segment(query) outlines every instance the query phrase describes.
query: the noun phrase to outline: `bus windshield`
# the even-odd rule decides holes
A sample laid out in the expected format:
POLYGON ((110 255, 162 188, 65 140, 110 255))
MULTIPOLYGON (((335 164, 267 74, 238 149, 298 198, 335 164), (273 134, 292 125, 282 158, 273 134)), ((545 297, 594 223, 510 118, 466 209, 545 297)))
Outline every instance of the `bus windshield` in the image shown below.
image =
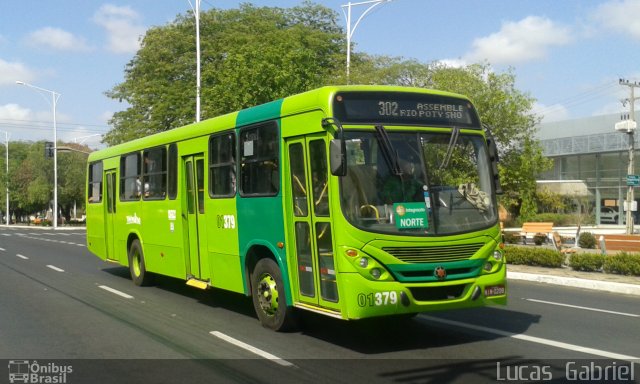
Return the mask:
POLYGON ((342 209, 347 219, 358 228, 381 233, 415 235, 447 235, 483 229, 495 224, 497 216, 492 190, 490 162, 482 135, 461 133, 459 129, 454 128, 450 133, 439 133, 387 131, 389 147, 376 131, 345 131, 347 155, 347 174, 341 180, 341 199, 342 209))

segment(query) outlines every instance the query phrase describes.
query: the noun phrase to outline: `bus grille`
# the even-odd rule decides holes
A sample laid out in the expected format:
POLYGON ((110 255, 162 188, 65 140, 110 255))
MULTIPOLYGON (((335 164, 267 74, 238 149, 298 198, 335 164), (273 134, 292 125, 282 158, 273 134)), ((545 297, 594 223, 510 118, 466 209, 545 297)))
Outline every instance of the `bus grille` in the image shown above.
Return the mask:
POLYGON ((423 263, 446 262, 461 261, 469 259, 474 256, 477 251, 485 244, 483 243, 473 243, 471 244, 452 245, 428 247, 386 247, 382 249, 400 260, 407 263, 423 263))
POLYGON ((451 286, 423 287, 413 287, 409 288, 413 297, 417 301, 439 301, 457 299, 462 296, 467 285, 455 285, 451 286))

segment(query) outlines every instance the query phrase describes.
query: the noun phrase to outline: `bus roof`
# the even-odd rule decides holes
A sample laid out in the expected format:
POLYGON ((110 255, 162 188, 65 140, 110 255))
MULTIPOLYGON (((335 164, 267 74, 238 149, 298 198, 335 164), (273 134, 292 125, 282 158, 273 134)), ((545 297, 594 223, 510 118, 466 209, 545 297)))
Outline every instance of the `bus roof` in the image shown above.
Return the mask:
POLYGON ((158 146, 190 138, 209 135, 214 132, 226 130, 259 122, 315 109, 328 113, 331 107, 331 102, 335 93, 352 91, 367 92, 388 92, 417 93, 437 95, 469 100, 466 96, 448 92, 422 88, 395 86, 365 85, 344 85, 340 86, 326 86, 249 108, 172 129, 93 152, 89 156, 88 161, 90 162, 123 154, 150 147, 158 146))

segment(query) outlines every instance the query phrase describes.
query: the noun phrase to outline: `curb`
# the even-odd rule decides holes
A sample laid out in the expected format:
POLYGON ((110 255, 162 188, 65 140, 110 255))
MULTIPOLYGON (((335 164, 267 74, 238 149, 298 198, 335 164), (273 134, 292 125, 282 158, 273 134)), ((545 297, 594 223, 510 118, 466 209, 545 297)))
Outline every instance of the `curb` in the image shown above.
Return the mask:
POLYGON ((587 289, 640 296, 640 285, 605 281, 584 279, 569 277, 544 275, 518 272, 508 272, 507 277, 513 280, 521 280, 565 286, 587 289))

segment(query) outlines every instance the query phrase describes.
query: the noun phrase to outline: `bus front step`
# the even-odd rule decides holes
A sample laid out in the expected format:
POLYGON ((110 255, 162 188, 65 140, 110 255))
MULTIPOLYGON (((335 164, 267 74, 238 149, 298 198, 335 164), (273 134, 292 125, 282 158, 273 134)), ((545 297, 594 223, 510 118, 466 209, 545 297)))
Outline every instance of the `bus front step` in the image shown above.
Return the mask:
POLYGON ((197 288, 205 290, 209 288, 209 283, 206 281, 199 280, 195 278, 191 278, 186 281, 187 286, 188 285, 197 288))

